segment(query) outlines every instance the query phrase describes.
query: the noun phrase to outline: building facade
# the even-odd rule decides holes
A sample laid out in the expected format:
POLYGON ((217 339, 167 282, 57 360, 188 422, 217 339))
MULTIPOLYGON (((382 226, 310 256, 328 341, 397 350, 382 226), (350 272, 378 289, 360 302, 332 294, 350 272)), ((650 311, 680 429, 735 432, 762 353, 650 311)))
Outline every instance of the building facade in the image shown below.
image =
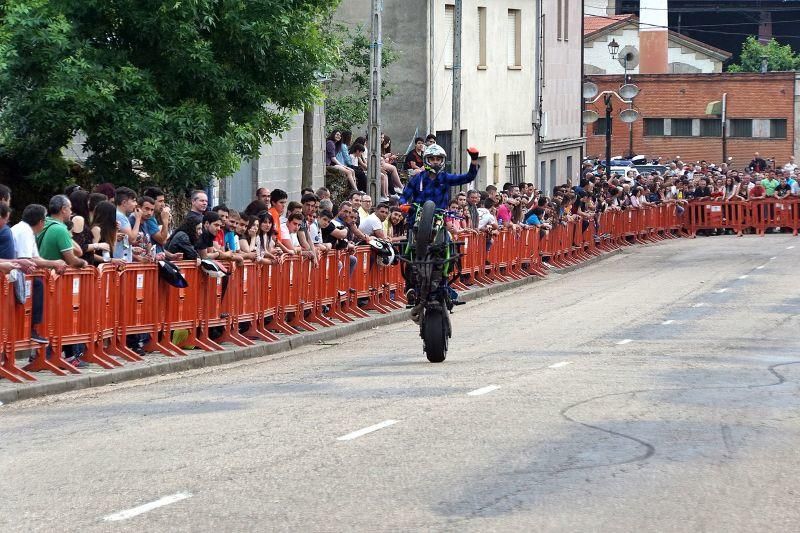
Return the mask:
MULTIPOLYGON (((670 160, 677 158, 687 161, 704 160, 720 163, 729 156, 734 167, 742 167, 751 161, 754 152, 784 163, 800 149, 795 135, 800 123, 800 75, 794 72, 772 72, 764 73, 678 74, 654 74, 633 76, 630 81, 641 88, 633 103, 641 115, 633 124, 632 135, 628 135, 628 125, 619 120, 619 112, 623 105, 616 102, 612 120, 612 157, 631 153, 670 160), (723 99, 726 104, 726 118, 724 131, 721 116, 723 99)), ((605 151, 605 122, 602 118, 587 127, 587 156, 603 158, 605 151)), ((618 90, 624 80, 624 76, 587 76, 588 80, 597 84, 600 90, 618 90)), ((604 117, 605 111, 600 103, 589 107, 604 117)))
POLYGON ((575 178, 580 169, 585 139, 582 134, 581 110, 582 60, 581 3, 558 0, 543 0, 536 49, 536 80, 538 89, 536 126, 538 133, 536 167, 537 185, 548 192, 557 184, 575 178))
MULTIPOLYGON (((534 181, 536 177, 536 98, 534 77, 536 36, 536 0, 464 0, 462 24, 461 101, 461 146, 477 146, 482 154, 477 186, 508 181, 534 181)), ((453 71, 460 66, 453 64, 454 6, 452 2, 433 0, 405 0, 401 2, 384 2, 383 23, 384 41, 391 41, 401 57, 385 71, 395 93, 382 101, 382 130, 393 139, 394 152, 404 152, 416 135, 436 134, 441 145, 450 152, 452 129, 453 71)), ((371 0, 342 0, 337 12, 337 20, 351 25, 362 24, 369 30, 371 0)), ((461 153, 462 161, 466 167, 466 157, 461 153)))
MULTIPOLYGON (((642 52, 642 34, 640 21, 634 14, 605 16, 585 16, 584 21, 584 73, 588 75, 607 74, 623 74, 627 72, 634 74, 646 71, 642 68, 642 61, 648 59, 647 51, 642 52), (620 47, 616 57, 611 57, 608 46, 613 39, 620 47)), ((666 70, 658 72, 681 73, 722 73, 723 63, 731 58, 731 53, 706 44, 674 31, 665 30, 666 42, 666 70)))

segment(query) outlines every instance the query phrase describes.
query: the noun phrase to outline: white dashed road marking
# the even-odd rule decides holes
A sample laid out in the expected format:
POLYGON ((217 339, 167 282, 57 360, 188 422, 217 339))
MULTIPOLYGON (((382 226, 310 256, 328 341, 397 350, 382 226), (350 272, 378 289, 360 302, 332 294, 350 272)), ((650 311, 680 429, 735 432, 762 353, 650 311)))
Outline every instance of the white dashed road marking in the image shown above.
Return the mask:
POLYGON ((750 276, 746 275, 741 275, 743 276, 739 276, 738 279, 741 280, 747 279, 750 276))
POLYGON ((720 294, 724 293, 728 291, 728 288, 723 288, 716 291, 715 292, 719 294, 720 294))
POLYGON ((562 361, 549 366, 548 368, 554 369, 559 368, 572 364, 573 363, 569 362, 562 361))
POLYGON ((790 250, 795 248, 795 246, 789 246, 785 249, 790 250))
POLYGON ((163 497, 155 501, 148 503, 126 510, 103 517, 104 521, 119 521, 128 519, 164 506, 172 504, 191 497, 193 495, 188 492, 181 492, 175 494, 163 497))
POLYGON ((755 268, 757 269, 764 269, 766 265, 762 265, 757 267, 755 268))
POLYGON ((693 308, 698 308, 707 306, 708 305, 704 302, 700 302, 692 305, 693 308))
POLYGON ((624 339, 622 340, 617 342, 616 344, 619 345, 624 345, 633 342, 633 339, 624 339))
POLYGON ((500 387, 495 385, 492 385, 477 389, 466 394, 469 396, 477 396, 486 394, 495 390, 499 389, 500 387))
POLYGON ((337 438, 337 440, 342 441, 352 440, 370 433, 379 430, 397 423, 397 420, 386 420, 382 422, 345 435, 337 438))
POLYGON ((663 322, 662 321, 662 325, 670 325, 674 323, 676 321, 674 320, 667 320, 663 322))

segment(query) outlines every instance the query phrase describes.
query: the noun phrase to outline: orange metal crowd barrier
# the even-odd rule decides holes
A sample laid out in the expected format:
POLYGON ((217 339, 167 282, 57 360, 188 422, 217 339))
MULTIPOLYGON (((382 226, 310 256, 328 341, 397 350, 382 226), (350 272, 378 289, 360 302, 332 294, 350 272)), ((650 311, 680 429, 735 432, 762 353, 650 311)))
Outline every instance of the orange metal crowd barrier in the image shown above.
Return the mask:
MULTIPOLYGON (((278 333, 290 335, 368 316, 367 310, 385 313, 405 305, 401 265, 384 266, 367 245, 353 251, 323 251, 316 262, 304 257, 284 255, 278 262, 222 262, 229 273, 225 280, 207 276, 194 261, 176 262, 190 286, 177 289, 160 279, 156 264, 103 265, 99 268, 69 269, 62 276, 40 271, 26 277, 29 295, 35 279, 44 288, 44 322, 38 331, 50 340, 50 348, 32 341, 33 302, 30 296, 23 305, 16 302, 11 284, 5 276, 0 276, 0 377, 15 382, 35 380, 33 372, 45 370, 61 375, 81 372, 62 357, 62 347, 82 344, 83 360, 108 368, 143 359, 126 345, 129 335, 146 336, 146 350, 173 356, 185 355, 188 348, 219 350, 225 342, 247 347, 256 340, 275 341, 278 333), (17 361, 29 357, 30 361, 23 365, 17 361), (356 260, 351 273, 351 256, 356 260)), ((674 202, 628 210, 609 210, 594 217, 570 217, 546 231, 531 227, 504 228, 494 236, 484 231, 466 230, 453 237, 461 253, 460 268, 454 270, 452 285, 458 291, 531 275, 546 276, 545 261, 556 267, 567 267, 635 242, 653 242, 709 230, 751 231, 762 235, 772 228, 789 229, 796 235, 800 229, 800 198, 746 201, 694 201, 683 204, 682 215, 674 202)))

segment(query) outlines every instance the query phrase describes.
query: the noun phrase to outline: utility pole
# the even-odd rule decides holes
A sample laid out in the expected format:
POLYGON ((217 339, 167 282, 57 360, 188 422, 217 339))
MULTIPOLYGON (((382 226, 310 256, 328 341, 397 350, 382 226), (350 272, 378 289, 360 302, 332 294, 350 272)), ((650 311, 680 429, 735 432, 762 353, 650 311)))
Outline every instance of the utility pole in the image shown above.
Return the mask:
POLYGON ((368 140, 369 144, 368 178, 369 193, 373 199, 373 205, 377 205, 379 190, 381 167, 381 147, 380 138, 382 129, 381 118, 381 89, 382 43, 382 22, 383 0, 372 0, 372 19, 370 53, 371 71, 371 79, 368 140))
POLYGON ((462 72, 461 68, 462 62, 462 21, 463 11, 462 0, 455 0, 454 9, 453 38, 453 73, 452 96, 452 117, 451 150, 452 172, 458 174, 462 173, 462 163, 463 157, 461 143, 461 80, 462 72))

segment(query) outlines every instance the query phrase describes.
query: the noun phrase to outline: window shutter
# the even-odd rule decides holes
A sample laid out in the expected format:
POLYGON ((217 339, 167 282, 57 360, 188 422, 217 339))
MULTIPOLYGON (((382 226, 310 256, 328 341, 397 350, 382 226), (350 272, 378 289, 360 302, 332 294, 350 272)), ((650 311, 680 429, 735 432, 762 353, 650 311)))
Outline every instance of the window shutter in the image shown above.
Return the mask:
POLYGON ((447 33, 445 41, 445 46, 446 48, 444 52, 445 61, 445 66, 449 67, 453 67, 454 27, 454 5, 445 5, 445 28, 447 33))

